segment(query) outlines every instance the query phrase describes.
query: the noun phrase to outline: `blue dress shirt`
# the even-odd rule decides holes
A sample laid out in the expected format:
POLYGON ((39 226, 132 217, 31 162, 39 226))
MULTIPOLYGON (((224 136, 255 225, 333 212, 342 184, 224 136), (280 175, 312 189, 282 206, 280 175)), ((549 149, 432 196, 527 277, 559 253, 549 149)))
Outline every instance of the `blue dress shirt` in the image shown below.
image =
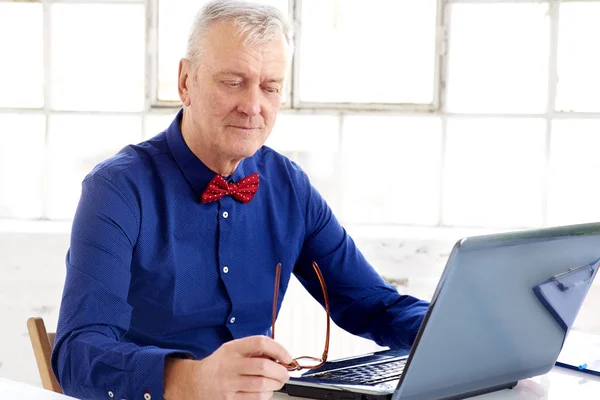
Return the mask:
POLYGON ((161 399, 164 391, 164 360, 166 356, 205 358, 227 341, 248 336, 269 334, 270 328, 276 263, 282 263, 279 307, 293 273, 316 300, 323 304, 323 294, 311 262, 316 261, 322 270, 328 291, 332 318, 340 326, 351 333, 374 340, 380 345, 408 349, 412 344, 429 303, 410 296, 402 296, 382 279, 365 259, 298 165, 268 147, 263 147, 239 164, 231 178, 233 182, 258 171, 261 185, 248 205, 227 196, 216 202, 200 204, 200 196, 214 175, 187 147, 180 129, 181 111, 168 129, 148 141, 126 147, 115 156, 97 166, 83 181, 82 194, 73 223, 70 248, 66 260, 67 271, 52 362, 53 369, 65 393, 81 398, 112 399, 161 399))

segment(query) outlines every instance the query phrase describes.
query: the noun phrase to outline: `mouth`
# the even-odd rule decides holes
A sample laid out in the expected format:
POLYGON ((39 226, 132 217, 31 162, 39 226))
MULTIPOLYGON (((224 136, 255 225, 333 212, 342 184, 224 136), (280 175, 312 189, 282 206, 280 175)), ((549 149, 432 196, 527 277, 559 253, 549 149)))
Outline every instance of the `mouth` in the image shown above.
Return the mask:
POLYGON ((248 131, 257 130, 262 128, 259 127, 253 127, 243 126, 229 125, 229 127, 236 129, 238 129, 248 131))

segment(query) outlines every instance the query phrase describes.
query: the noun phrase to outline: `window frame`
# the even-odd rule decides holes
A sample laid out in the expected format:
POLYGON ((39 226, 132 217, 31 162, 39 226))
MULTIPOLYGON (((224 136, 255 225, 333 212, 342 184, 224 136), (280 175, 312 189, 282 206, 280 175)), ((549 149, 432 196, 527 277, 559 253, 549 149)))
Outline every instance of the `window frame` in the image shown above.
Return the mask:
MULTIPOLYGON (((148 120, 154 115, 171 114, 181 107, 177 102, 155 102, 158 88, 157 72, 158 20, 158 0, 0 0, 0 3, 36 3, 42 5, 43 25, 44 107, 0 107, 0 114, 11 113, 44 115, 46 123, 44 138, 46 152, 49 147, 49 125, 52 117, 61 114, 130 115, 140 117, 142 140, 147 133, 148 120), (51 101, 52 88, 51 73, 51 5, 58 4, 139 4, 144 5, 146 37, 145 60, 144 64, 145 94, 143 109, 139 111, 67 111, 54 110, 51 101)), ((548 209, 550 178, 549 164, 551 159, 552 122, 561 119, 600 119, 600 112, 556 111, 559 21, 561 4, 591 1, 600 3, 600 0, 543 0, 547 4, 550 21, 550 47, 548 69, 548 95, 547 106, 544 112, 533 114, 477 113, 451 113, 445 110, 445 99, 448 64, 448 48, 452 45, 450 18, 452 6, 459 3, 484 4, 513 3, 538 3, 542 0, 438 0, 437 22, 438 52, 436 69, 437 77, 436 85, 437 103, 429 107, 401 104, 321 103, 301 103, 293 95, 298 92, 298 63, 301 56, 298 52, 293 62, 294 67, 287 93, 289 101, 282 108, 282 114, 336 114, 339 119, 338 135, 341 141, 344 134, 344 124, 347 117, 359 114, 409 116, 438 116, 442 122, 442 144, 440 176, 440 194, 437 226, 448 226, 444 216, 443 208, 445 197, 443 186, 445 179, 444 167, 446 152, 447 120, 454 118, 543 118, 547 123, 545 142, 545 169, 540 177, 544 190, 542 204, 544 218, 542 226, 547 226, 549 220, 548 209)), ((49 159, 45 157, 41 174, 42 211, 39 219, 48 219, 49 179, 49 159)), ((301 10, 301 0, 287 0, 292 22, 298 27, 297 16, 301 10)), ((297 32, 300 41, 302 32, 297 32)))
MULTIPOLYGON (((297 109, 304 110, 366 110, 375 111, 379 110, 425 112, 435 112, 441 109, 442 76, 444 71, 443 65, 447 46, 447 31, 444 15, 444 4, 446 0, 436 0, 436 26, 431 28, 435 30, 435 58, 433 94, 433 101, 428 104, 406 103, 374 103, 352 102, 311 102, 301 101, 299 97, 300 89, 300 63, 301 55, 300 46, 302 35, 300 16, 302 15, 302 4, 304 0, 288 0, 288 18, 295 28, 294 36, 295 42, 294 56, 292 62, 290 74, 290 80, 286 92, 287 100, 280 109, 287 110, 297 109)), ((158 99, 158 84, 159 80, 158 71, 158 0, 147 0, 148 7, 148 39, 147 48, 149 64, 149 70, 147 86, 150 91, 149 95, 151 108, 172 108, 179 107, 180 102, 158 99)))

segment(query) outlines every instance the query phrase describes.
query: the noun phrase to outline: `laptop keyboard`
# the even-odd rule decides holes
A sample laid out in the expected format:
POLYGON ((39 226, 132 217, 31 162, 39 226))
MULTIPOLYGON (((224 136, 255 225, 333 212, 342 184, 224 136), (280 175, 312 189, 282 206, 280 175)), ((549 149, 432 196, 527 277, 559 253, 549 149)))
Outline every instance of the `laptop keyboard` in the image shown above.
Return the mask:
POLYGON ((305 376, 315 379, 330 381, 345 382, 354 384, 373 385, 385 382, 399 379, 404 369, 406 363, 406 359, 385 363, 371 364, 347 368, 307 375, 305 376))

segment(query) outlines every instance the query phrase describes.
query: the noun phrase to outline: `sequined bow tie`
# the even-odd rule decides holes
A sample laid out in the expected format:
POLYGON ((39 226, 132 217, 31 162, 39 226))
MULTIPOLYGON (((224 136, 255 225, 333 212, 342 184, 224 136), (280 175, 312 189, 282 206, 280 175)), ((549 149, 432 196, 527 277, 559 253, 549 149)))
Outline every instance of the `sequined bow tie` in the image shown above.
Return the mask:
POLYGON ((257 172, 242 179, 236 183, 228 183, 221 175, 216 175, 210 182, 202 194, 201 199, 201 203, 207 203, 219 200, 223 197, 229 195, 233 196, 235 199, 244 203, 248 203, 253 197, 258 190, 259 182, 259 176, 257 172))

